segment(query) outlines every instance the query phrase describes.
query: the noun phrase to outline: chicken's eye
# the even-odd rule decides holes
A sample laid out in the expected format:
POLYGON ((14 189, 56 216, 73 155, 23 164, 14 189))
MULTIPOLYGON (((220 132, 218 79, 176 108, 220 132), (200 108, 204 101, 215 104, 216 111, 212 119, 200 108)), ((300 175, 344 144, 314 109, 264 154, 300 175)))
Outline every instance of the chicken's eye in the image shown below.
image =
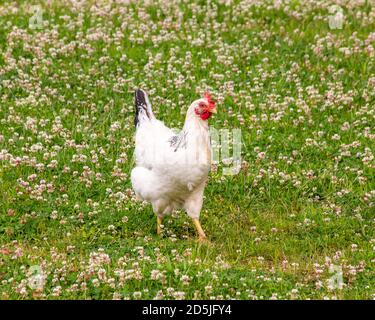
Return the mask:
POLYGON ((199 105, 200 108, 204 108, 207 106, 202 102, 200 102, 199 105))

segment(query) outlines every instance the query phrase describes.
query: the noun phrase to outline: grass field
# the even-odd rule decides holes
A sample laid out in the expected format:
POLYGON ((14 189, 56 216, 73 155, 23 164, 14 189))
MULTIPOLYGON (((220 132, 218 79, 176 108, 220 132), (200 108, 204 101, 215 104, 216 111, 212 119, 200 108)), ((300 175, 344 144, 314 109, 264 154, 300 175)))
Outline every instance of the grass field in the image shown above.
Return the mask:
POLYGON ((114 1, 54 0, 48 1, 0 1, 0 299, 375 299, 375 291, 375 6, 373 1, 343 1, 334 13, 330 12, 332 1, 293 0, 287 1, 114 1), (199 244, 192 222, 184 212, 177 212, 166 220, 162 238, 156 236, 156 219, 149 205, 136 203, 129 177, 133 163, 134 129, 133 91, 140 86, 148 91, 157 117, 171 127, 182 127, 187 107, 207 90, 217 102, 218 113, 208 121, 217 129, 242 129, 242 169, 238 175, 222 175, 224 163, 213 166, 200 219, 210 242, 199 244), (342 12, 343 24, 330 20, 337 12, 342 12))

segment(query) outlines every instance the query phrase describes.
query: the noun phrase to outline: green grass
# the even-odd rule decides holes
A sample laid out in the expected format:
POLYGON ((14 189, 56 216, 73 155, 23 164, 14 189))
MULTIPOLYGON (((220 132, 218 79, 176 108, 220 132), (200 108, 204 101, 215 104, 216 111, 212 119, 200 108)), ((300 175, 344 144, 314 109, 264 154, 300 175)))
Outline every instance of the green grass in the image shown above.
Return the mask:
POLYGON ((255 6, 237 0, 228 5, 214 1, 207 8, 206 1, 160 2, 149 6, 141 3, 125 5, 102 0, 73 5, 66 1, 41 2, 45 24, 41 29, 29 29, 30 5, 28 1, 0 2, 0 299, 107 299, 118 298, 211 299, 373 299, 375 294, 374 250, 375 194, 375 112, 374 17, 371 2, 343 7, 345 19, 342 30, 330 30, 328 22, 330 0, 318 5, 311 1, 293 1, 288 5, 274 6, 268 1, 255 6), (136 203, 129 178, 134 163, 133 90, 139 86, 149 91, 156 115, 170 127, 182 127, 186 110, 191 102, 208 90, 217 102, 218 114, 209 120, 214 128, 242 129, 242 169, 237 176, 224 176, 222 162, 210 172, 201 219, 210 243, 199 243, 192 223, 184 212, 176 212, 166 220, 162 238, 156 235, 156 220, 150 205, 136 203), (332 265, 343 270, 343 289, 329 286, 332 265), (45 280, 40 290, 30 285, 32 266, 39 267, 45 280))

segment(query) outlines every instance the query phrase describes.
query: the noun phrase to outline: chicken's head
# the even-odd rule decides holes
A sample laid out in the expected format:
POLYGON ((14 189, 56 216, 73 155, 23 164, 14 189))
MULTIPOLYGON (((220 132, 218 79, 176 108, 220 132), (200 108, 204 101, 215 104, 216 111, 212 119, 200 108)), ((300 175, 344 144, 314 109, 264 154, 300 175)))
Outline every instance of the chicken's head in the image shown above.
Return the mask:
POLYGON ((203 98, 196 101, 196 105, 194 109, 196 115, 197 115, 203 120, 207 120, 212 114, 217 112, 216 111, 215 103, 211 98, 211 96, 207 93, 205 93, 203 98))

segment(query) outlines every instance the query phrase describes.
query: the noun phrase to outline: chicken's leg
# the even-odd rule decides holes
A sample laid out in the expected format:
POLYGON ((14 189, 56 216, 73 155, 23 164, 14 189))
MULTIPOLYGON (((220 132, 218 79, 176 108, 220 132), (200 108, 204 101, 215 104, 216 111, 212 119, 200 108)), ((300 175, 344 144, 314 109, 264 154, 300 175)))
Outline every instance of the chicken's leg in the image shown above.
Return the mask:
POLYGON ((161 228, 162 222, 162 217, 161 217, 157 215, 157 234, 160 235, 161 235, 161 230, 162 232, 161 228))
POLYGON ((198 232, 199 238, 200 241, 204 241, 206 240, 206 236, 201 226, 199 219, 195 218, 192 219, 195 226, 198 232))

